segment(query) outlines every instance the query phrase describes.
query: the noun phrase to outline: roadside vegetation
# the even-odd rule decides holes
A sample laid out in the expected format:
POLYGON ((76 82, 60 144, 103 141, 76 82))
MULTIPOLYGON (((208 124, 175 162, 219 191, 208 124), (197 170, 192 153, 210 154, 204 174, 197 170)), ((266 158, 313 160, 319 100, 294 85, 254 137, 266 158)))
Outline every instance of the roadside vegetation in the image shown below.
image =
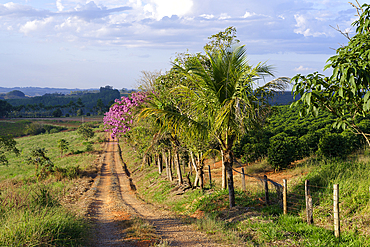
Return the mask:
MULTIPOLYGON (((100 143, 102 133, 96 133, 97 137, 89 142, 90 146, 83 145, 84 141, 76 131, 49 134, 45 133, 34 136, 29 136, 16 139, 16 146, 20 153, 6 152, 5 154, 9 164, 0 165, 0 246, 74 246, 83 245, 86 240, 86 234, 89 228, 89 224, 84 215, 87 209, 85 204, 87 199, 80 199, 90 193, 89 189, 98 170, 100 143)), ((11 127, 6 131, 11 131, 11 127)))
MULTIPOLYGON (((314 224, 310 225, 306 223, 305 203, 303 197, 297 209, 292 209, 284 216, 282 210, 277 204, 266 206, 264 202, 264 193, 259 186, 256 187, 254 183, 247 183, 247 191, 243 191, 238 187, 235 192, 237 206, 230 209, 228 203, 228 192, 220 187, 220 179, 213 185, 205 184, 203 190, 195 189, 189 189, 184 192, 179 193, 179 187, 176 181, 171 181, 167 178, 165 173, 159 174, 156 165, 144 166, 143 169, 139 169, 141 161, 135 157, 133 150, 124 145, 123 154, 135 183, 138 195, 146 201, 174 212, 186 222, 192 224, 211 238, 221 243, 240 246, 366 246, 370 244, 369 234, 370 230, 368 223, 370 219, 369 193, 370 177, 367 168, 370 163, 370 157, 367 151, 363 153, 354 155, 345 160, 331 159, 319 159, 315 156, 300 162, 286 170, 279 172, 280 176, 292 174, 299 174, 288 180, 288 194, 304 194, 304 184, 306 179, 319 187, 312 191, 312 198, 320 198, 314 205, 314 224), (335 238, 333 233, 332 204, 332 188, 335 183, 340 184, 341 191, 340 198, 341 222, 342 234, 340 239, 335 238)), ((250 175, 262 175, 274 170, 272 166, 265 166, 262 171, 257 168, 253 173, 253 168, 261 166, 259 161, 246 167, 251 171, 250 175)), ((271 197, 275 196, 273 191, 271 197)))

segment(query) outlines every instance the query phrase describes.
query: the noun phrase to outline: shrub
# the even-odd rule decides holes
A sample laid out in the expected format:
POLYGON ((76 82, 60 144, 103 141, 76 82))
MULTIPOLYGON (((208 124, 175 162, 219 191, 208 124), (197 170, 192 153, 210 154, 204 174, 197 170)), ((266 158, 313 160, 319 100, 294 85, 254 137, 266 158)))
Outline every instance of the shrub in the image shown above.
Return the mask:
POLYGON ((91 127, 87 124, 83 124, 78 127, 77 132, 83 139, 87 140, 93 137, 94 137, 94 133, 91 127))
POLYGON ((284 132, 275 136, 270 139, 270 146, 268 150, 268 162, 277 170, 284 168, 288 166, 299 157, 300 150, 298 138, 289 136, 284 132))
POLYGON ((310 132, 300 137, 299 140, 300 145, 301 149, 301 155, 304 157, 308 156, 316 152, 318 148, 318 144, 320 139, 320 134, 316 132, 310 132))
POLYGON ((92 144, 89 142, 84 142, 83 145, 85 145, 86 148, 85 149, 86 152, 89 152, 94 150, 92 144))
POLYGON ((56 128, 52 128, 49 132, 51 134, 57 133, 60 132, 60 129, 56 128))
POLYGON ((38 123, 32 123, 30 124, 26 127, 24 134, 25 133, 27 135, 37 135, 43 133, 45 133, 46 130, 42 127, 44 126, 38 123))
POLYGON ((347 145, 348 151, 351 153, 359 150, 364 148, 365 142, 365 140, 361 135, 357 135, 347 129, 341 133, 341 136, 343 136, 347 145))
POLYGON ((268 143, 256 143, 254 144, 248 143, 243 146, 243 151, 242 162, 253 162, 263 158, 263 157, 267 156, 268 147, 268 143))
POLYGON ((345 137, 339 134, 335 133, 327 133, 321 137, 320 141, 319 141, 317 154, 323 157, 327 158, 334 157, 338 157, 343 158, 350 153, 350 148, 345 137))

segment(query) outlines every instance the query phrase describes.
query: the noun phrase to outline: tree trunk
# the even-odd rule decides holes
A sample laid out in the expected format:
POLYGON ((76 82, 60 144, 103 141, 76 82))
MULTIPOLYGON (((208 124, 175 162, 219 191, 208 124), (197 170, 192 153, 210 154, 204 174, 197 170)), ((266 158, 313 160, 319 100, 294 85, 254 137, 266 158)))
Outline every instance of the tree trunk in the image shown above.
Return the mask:
POLYGON ((147 165, 150 166, 151 166, 151 155, 148 155, 147 158, 147 165))
POLYGON ((230 208, 234 207, 235 205, 235 194, 234 190, 233 173, 232 168, 233 162, 233 158, 232 151, 230 150, 224 150, 224 160, 227 173, 228 186, 229 196, 229 204, 230 208))
POLYGON ((163 160, 162 162, 162 157, 160 153, 158 153, 158 158, 157 156, 158 160, 157 162, 158 166, 158 170, 159 174, 162 174, 163 168, 163 163, 162 165, 163 160))
POLYGON ((222 165, 221 169, 222 173, 222 189, 226 189, 227 188, 227 184, 226 169, 225 164, 224 153, 222 149, 221 151, 222 161, 222 165))
POLYGON ((194 181, 194 185, 192 186, 196 187, 198 186, 199 178, 199 174, 197 166, 194 159, 193 153, 194 152, 190 151, 191 158, 191 162, 194 168, 195 173, 196 171, 196 176, 194 181))
POLYGON ((180 185, 184 184, 183 183, 182 174, 180 165, 179 156, 178 150, 176 148, 175 153, 175 161, 177 173, 179 186, 180 185))
POLYGON ((168 167, 169 169, 168 165, 169 161, 168 163, 168 156, 167 158, 166 154, 164 150, 162 153, 162 156, 164 160, 166 171, 166 175, 169 180, 169 171, 168 167))
POLYGON ((190 160, 189 159, 188 166, 188 167, 190 175, 192 175, 192 165, 190 160))
POLYGON ((197 174, 199 174, 199 186, 202 190, 204 187, 204 173, 202 168, 200 168, 198 172, 197 170, 197 174))
POLYGON ((168 176, 170 181, 172 182, 173 180, 172 167, 172 163, 173 161, 171 152, 169 149, 168 154, 168 176))

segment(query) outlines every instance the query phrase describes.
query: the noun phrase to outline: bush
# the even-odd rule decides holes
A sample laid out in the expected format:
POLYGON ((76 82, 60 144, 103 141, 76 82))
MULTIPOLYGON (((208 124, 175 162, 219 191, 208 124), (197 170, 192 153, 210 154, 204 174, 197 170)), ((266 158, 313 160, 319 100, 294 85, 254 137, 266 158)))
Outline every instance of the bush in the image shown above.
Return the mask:
POLYGON ((94 133, 92 129, 89 124, 83 124, 78 127, 77 132, 83 139, 87 140, 94 137, 94 133))
POLYGON ((327 158, 334 157, 338 157, 343 158, 350 153, 350 151, 351 147, 348 145, 347 138, 346 138, 340 134, 334 133, 327 133, 321 137, 320 141, 319 141, 317 154, 320 156, 327 158))
POLYGON ((310 132, 300 137, 299 140, 300 145, 301 149, 301 155, 304 157, 308 156, 314 153, 318 150, 318 145, 320 138, 320 134, 316 132, 310 132))
POLYGON ((347 144, 348 150, 350 153, 363 149, 365 144, 365 138, 364 140, 363 136, 354 134, 354 133, 347 129, 340 134, 345 138, 347 144))
POLYGON ((300 157, 300 147, 299 142, 297 137, 293 137, 289 136, 285 133, 280 133, 270 139, 270 146, 268 150, 268 162, 277 170, 282 169, 280 168, 285 168, 298 158, 300 157))
POLYGON ((46 130, 42 127, 44 126, 38 123, 32 123, 30 124, 26 127, 24 134, 25 133, 27 135, 37 135, 43 133, 45 133, 46 130))
POLYGON ((86 152, 90 152, 95 150, 94 149, 91 143, 89 142, 83 142, 83 144, 86 148, 85 149, 86 152))
POLYGON ((57 133, 60 132, 60 129, 56 128, 52 128, 49 132, 51 134, 57 133))
POLYGON ((248 143, 243 146, 243 151, 242 162, 253 162, 263 158, 266 156, 267 156, 268 144, 269 143, 256 143, 254 144, 248 143))

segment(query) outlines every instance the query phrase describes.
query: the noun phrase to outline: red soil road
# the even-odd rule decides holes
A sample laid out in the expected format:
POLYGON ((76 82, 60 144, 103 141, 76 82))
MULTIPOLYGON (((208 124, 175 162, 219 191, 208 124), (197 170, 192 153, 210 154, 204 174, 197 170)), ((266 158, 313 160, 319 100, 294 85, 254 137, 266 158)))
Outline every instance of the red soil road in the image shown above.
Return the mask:
POLYGON ((144 219, 151 223, 155 228, 159 239, 168 242, 170 246, 183 246, 188 247, 205 246, 209 247, 218 246, 226 246, 215 243, 207 238, 206 234, 197 231, 188 225, 171 213, 154 207, 139 200, 131 190, 130 181, 124 172, 118 157, 117 144, 113 142, 105 143, 105 152, 102 159, 102 166, 100 180, 97 186, 94 200, 90 207, 90 216, 96 226, 91 240, 91 246, 149 246, 153 243, 150 241, 137 241, 133 239, 126 238, 123 225, 128 220, 132 217, 139 217, 144 219))

